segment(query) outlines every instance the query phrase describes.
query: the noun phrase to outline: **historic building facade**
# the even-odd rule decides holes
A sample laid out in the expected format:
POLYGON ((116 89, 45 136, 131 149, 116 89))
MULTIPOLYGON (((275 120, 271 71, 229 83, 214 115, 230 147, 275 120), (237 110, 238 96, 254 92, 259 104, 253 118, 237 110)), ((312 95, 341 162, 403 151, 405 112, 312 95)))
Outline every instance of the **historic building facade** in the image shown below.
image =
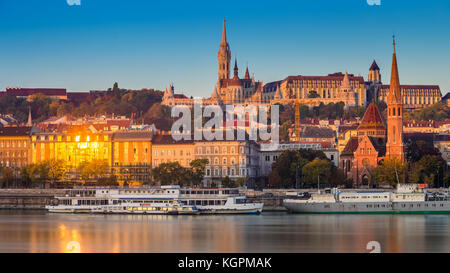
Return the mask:
POLYGON ((0 166, 7 167, 16 168, 20 168, 30 163, 31 161, 30 145, 31 127, 15 126, 9 127, 0 127, 0 166))
MULTIPOLYGON (((406 110, 411 110, 428 106, 442 101, 442 94, 439 85, 400 85, 400 97, 402 101, 403 107, 406 110)), ((383 101, 387 103, 390 90, 390 85, 386 85, 382 84, 380 70, 375 60, 369 70, 368 80, 367 85, 368 85, 367 96, 369 101, 383 101)))
POLYGON ((282 102, 289 102, 295 99, 300 99, 305 104, 317 102, 316 103, 324 102, 325 104, 343 102, 347 108, 351 106, 365 106, 366 102, 366 93, 367 87, 363 77, 353 75, 346 72, 345 74, 339 73, 330 74, 326 76, 290 76, 283 80, 266 84, 263 89, 263 101, 269 103, 282 102))
MULTIPOLYGON (((255 81, 254 77, 251 77, 247 66, 243 79, 239 75, 239 69, 237 63, 237 59, 235 58, 232 77, 230 76, 231 66, 231 53, 230 46, 227 40, 225 18, 223 22, 222 39, 219 46, 218 55, 218 79, 211 96, 207 98, 200 99, 198 102, 204 105, 210 105, 245 104, 257 104, 262 102, 262 94, 263 86, 262 82, 255 81)), ((173 85, 170 85, 169 89, 166 89, 162 100, 162 104, 167 106, 184 105, 192 107, 195 101, 194 99, 174 94, 174 90, 173 85)))

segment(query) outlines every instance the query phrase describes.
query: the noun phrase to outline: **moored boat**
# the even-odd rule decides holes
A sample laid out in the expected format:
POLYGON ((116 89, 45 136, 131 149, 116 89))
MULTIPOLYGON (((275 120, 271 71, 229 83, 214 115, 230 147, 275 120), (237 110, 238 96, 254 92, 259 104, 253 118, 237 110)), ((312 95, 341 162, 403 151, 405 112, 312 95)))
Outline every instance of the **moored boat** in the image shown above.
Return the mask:
POLYGON ((297 213, 343 213, 358 214, 356 213, 369 214, 377 213, 384 214, 445 214, 450 213, 450 201, 446 198, 439 200, 430 200, 426 197, 426 193, 416 185, 412 184, 399 185, 396 192, 378 191, 365 191, 343 192, 336 190, 330 194, 314 194, 307 198, 290 198, 283 200, 283 204, 290 212, 297 213))
POLYGON ((155 188, 124 188, 118 189, 100 188, 80 189, 68 190, 64 196, 56 196, 57 204, 46 206, 46 209, 50 212, 73 213, 105 213, 118 214, 122 213, 139 214, 174 214, 178 215, 197 214, 239 214, 262 213, 263 203, 253 203, 247 202, 246 196, 239 195, 238 189, 229 189, 181 188, 178 186, 163 186, 155 188))

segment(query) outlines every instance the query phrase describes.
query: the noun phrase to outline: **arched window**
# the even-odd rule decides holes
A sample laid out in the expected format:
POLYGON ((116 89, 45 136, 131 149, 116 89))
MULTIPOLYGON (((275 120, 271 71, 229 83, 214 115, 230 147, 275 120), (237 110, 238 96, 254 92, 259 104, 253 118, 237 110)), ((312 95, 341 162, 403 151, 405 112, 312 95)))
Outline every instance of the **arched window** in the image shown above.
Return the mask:
POLYGON ((396 143, 396 128, 397 127, 393 126, 393 143, 396 143))

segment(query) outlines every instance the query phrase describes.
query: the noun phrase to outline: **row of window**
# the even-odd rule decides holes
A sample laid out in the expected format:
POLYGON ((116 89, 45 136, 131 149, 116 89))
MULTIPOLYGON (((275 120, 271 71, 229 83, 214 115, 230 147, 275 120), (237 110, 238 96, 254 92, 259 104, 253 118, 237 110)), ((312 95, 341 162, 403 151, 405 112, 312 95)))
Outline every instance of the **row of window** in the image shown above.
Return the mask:
POLYGON ((0 140, 0 148, 27 148, 27 141, 19 140, 0 140))
MULTIPOLYGON (((197 154, 203 154, 203 152, 204 150, 205 152, 205 154, 211 154, 211 147, 207 147, 203 150, 203 148, 204 147, 198 147, 197 150, 197 154)), ((219 147, 212 147, 214 154, 219 154, 219 147)), ((228 147, 222 147, 222 154, 227 154, 228 152, 228 147)), ((229 147, 229 153, 231 154, 235 154, 235 147, 229 147)), ((240 147, 239 148, 239 153, 244 153, 244 147, 242 146, 240 147)))

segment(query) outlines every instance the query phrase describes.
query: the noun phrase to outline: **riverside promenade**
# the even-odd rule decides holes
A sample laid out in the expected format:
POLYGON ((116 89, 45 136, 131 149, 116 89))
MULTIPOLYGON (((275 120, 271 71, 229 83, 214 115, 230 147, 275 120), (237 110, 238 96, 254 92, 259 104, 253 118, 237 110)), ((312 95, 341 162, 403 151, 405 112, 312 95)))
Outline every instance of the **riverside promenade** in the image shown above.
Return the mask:
POLYGON ((60 195, 64 194, 65 190, 63 189, 0 189, 0 209, 45 209, 45 205, 51 204, 55 198, 53 197, 56 195, 60 195))

